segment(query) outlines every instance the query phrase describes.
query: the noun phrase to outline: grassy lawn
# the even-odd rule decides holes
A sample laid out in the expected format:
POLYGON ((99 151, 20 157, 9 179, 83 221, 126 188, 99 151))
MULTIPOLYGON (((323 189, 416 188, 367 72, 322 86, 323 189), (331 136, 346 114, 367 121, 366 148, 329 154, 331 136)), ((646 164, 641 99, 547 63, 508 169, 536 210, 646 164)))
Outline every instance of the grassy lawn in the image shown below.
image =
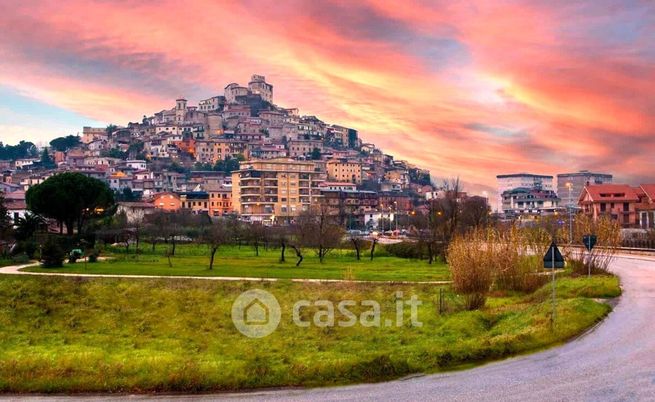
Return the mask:
MULTIPOLYGON (((438 372, 531 351, 560 343, 580 333, 602 319, 610 310, 609 306, 591 299, 618 293, 618 283, 608 279, 597 294, 586 278, 573 278, 561 286, 555 331, 551 330, 549 322, 550 304, 535 297, 516 294, 488 299, 488 307, 479 312, 460 311, 461 299, 446 290, 446 313, 438 314, 438 287, 422 284, 333 283, 329 284, 292 283, 288 281, 268 283, 221 282, 192 280, 38 277, 2 276, 0 280, 0 392, 101 392, 214 391, 276 386, 313 386, 384 380, 418 372, 438 372), (403 291, 406 299, 415 294, 423 303, 418 310, 422 327, 409 326, 409 307, 402 327, 298 327, 292 323, 292 305, 299 300, 375 300, 380 303, 383 324, 387 318, 395 319, 395 291, 403 291), (231 304, 241 292, 256 287, 264 289, 276 296, 282 308, 282 320, 276 332, 262 339, 250 339, 238 333, 231 321, 231 304)), ((303 317, 310 319, 318 307, 303 310, 303 317)), ((350 308, 356 314, 367 308, 350 308)), ((96 265, 110 268, 120 263, 96 265)), ((548 283, 539 293, 550 291, 548 283)), ((344 318, 337 311, 336 320, 344 318)))
MULTIPOLYGON (((279 263, 280 250, 260 248, 258 257, 251 246, 227 246, 220 248, 216 256, 213 270, 209 270, 209 251, 207 246, 191 244, 177 246, 175 257, 171 257, 172 267, 168 266, 168 260, 165 255, 167 246, 162 244, 157 246, 153 253, 150 244, 142 248, 143 252, 137 258, 135 254, 126 254, 120 249, 111 249, 103 255, 113 258, 93 264, 87 264, 86 270, 83 263, 65 266, 54 271, 99 274, 165 275, 178 276, 216 276, 274 278, 343 279, 382 281, 436 281, 449 279, 449 272, 446 265, 438 262, 431 265, 424 261, 404 259, 386 255, 381 247, 372 261, 366 255, 358 262, 352 250, 335 250, 326 256, 323 265, 312 250, 304 250, 304 260, 299 267, 295 266, 296 259, 293 251, 287 249, 285 263, 279 263)), ((52 271, 54 270, 31 266, 28 271, 52 271)))

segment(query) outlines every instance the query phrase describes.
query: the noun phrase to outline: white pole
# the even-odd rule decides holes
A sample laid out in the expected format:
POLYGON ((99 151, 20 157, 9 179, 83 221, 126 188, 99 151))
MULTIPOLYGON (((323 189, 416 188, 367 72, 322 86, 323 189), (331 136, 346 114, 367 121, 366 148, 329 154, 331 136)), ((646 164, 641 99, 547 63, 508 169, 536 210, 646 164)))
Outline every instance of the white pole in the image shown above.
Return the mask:
POLYGON ((552 307, 551 326, 555 326, 554 325, 556 314, 556 292, 555 259, 555 244, 553 241, 552 253, 551 251, 552 261, 552 307))

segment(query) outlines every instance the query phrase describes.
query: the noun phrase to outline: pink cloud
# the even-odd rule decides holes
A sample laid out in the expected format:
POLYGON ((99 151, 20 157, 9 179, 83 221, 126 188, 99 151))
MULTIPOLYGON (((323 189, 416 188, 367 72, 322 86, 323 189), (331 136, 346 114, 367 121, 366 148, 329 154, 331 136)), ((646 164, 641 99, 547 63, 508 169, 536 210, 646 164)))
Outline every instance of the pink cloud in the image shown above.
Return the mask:
MULTIPOLYGON (((541 173, 552 173, 590 167, 643 178, 653 167, 655 119, 650 115, 655 107, 654 57, 645 38, 654 25, 652 7, 639 15, 651 22, 620 44, 594 33, 615 24, 602 2, 590 13, 572 6, 536 5, 533 1, 445 3, 435 6, 421 2, 368 1, 361 6, 332 1, 313 6, 303 2, 258 2, 248 3, 204 1, 181 3, 55 1, 21 2, 0 17, 8 34, 0 39, 0 83, 39 99, 103 121, 125 122, 170 106, 172 98, 181 95, 194 99, 219 93, 228 82, 246 80, 251 73, 262 73, 274 84, 276 101, 329 121, 356 127, 367 141, 375 142, 388 152, 431 168, 435 176, 460 176, 469 182, 493 185, 496 173, 530 170, 541 173)), ((632 15, 621 15, 621 23, 632 15)))

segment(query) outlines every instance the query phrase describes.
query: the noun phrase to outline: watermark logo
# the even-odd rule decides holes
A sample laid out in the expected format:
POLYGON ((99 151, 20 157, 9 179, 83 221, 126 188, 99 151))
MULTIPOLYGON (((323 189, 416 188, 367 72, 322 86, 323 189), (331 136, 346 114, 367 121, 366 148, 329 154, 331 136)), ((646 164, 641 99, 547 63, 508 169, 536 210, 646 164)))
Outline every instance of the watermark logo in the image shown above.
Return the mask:
POLYGON ((280 322, 281 316, 281 311, 280 306, 275 296, 268 292, 260 289, 253 289, 242 293, 234 302, 232 306, 232 319, 235 326, 239 332, 248 337, 253 338, 261 338, 269 335, 276 330, 280 322))
MULTIPOLYGON (((418 320, 418 307, 423 303, 414 295, 406 299, 402 291, 396 291, 394 299, 394 310, 393 318, 382 319, 381 304, 374 300, 363 300, 359 302, 352 300, 343 300, 336 302, 328 300, 299 300, 294 303, 291 313, 293 324, 299 327, 351 327, 358 324, 364 327, 400 327, 407 325, 414 327, 421 327, 423 323, 418 320), (406 309, 409 309, 409 323, 406 319, 406 309)), ((232 317, 235 327, 243 334, 252 338, 261 338, 269 335, 277 329, 281 319, 281 308, 275 296, 268 292, 260 289, 253 289, 242 293, 234 302, 232 308, 232 317)))

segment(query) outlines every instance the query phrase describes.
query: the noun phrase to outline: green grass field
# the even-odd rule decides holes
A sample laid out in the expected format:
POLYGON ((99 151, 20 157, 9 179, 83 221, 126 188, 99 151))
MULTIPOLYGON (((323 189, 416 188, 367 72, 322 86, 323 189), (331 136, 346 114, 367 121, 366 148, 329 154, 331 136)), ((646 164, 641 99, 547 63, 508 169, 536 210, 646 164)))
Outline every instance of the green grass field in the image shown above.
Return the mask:
MULTIPOLYGON (((113 392, 216 391, 278 386, 313 386, 384 380, 418 372, 434 372, 462 367, 558 344, 580 333, 602 319, 610 310, 609 306, 590 299, 607 295, 606 284, 617 295, 619 283, 607 278, 597 294, 586 278, 570 279, 558 301, 556 330, 551 330, 549 319, 550 303, 519 294, 490 298, 482 311, 460 311, 461 299, 446 290, 446 313, 438 314, 438 286, 422 284, 341 283, 319 284, 282 282, 268 283, 224 282, 195 280, 38 277, 0 276, 0 392, 113 392), (405 298, 415 294, 423 303, 418 312, 422 327, 409 327, 409 311, 404 326, 300 328, 291 323, 292 307, 297 300, 376 300, 381 304, 382 320, 395 318, 395 291, 404 291, 405 298), (274 294, 282 307, 282 321, 276 332, 265 338, 253 340, 238 333, 231 321, 231 305, 238 294, 256 286, 274 294)), ((302 314, 307 319, 317 308, 313 307, 302 314)), ((536 294, 549 292, 549 284, 536 294)), ((351 308, 356 314, 364 308, 351 308)))
POLYGON ((295 266, 296 259, 294 251, 287 249, 285 263, 280 263, 280 249, 260 249, 258 257, 251 246, 229 246, 221 247, 216 255, 213 270, 209 270, 209 250, 207 246, 190 244, 177 246, 175 256, 171 258, 172 268, 168 264, 168 260, 165 255, 167 246, 160 243, 153 252, 149 244, 142 247, 143 253, 137 257, 133 252, 126 255, 122 249, 109 249, 104 255, 111 259, 92 264, 65 264, 63 268, 55 269, 46 269, 39 267, 32 267, 25 270, 37 272, 46 271, 100 274, 161 275, 184 276, 215 276, 273 278, 343 279, 379 281, 440 281, 449 279, 449 272, 446 265, 438 262, 431 265, 425 261, 404 259, 386 255, 380 246, 373 262, 368 258, 368 254, 363 255, 361 260, 357 262, 353 250, 335 250, 326 256, 323 265, 312 250, 304 250, 304 260, 299 267, 295 266))

